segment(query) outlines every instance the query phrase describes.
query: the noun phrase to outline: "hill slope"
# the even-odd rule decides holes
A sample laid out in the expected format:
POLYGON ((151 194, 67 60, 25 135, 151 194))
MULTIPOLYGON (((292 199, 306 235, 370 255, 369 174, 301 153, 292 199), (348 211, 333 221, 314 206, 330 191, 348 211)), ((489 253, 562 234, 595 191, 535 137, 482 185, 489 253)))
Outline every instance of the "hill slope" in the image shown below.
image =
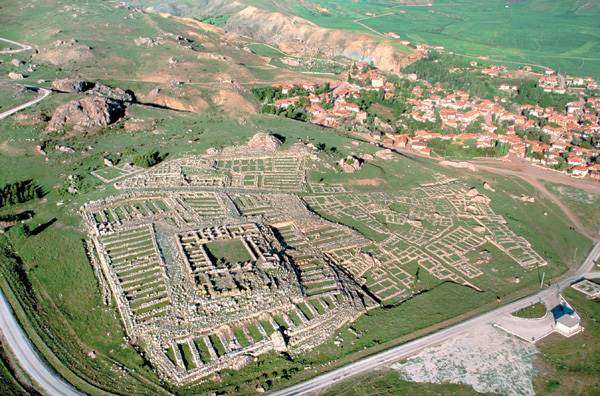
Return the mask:
POLYGON ((354 60, 371 61, 382 70, 397 71, 415 59, 411 49, 389 39, 375 35, 370 32, 350 32, 346 29, 337 29, 324 28, 306 19, 294 15, 293 10, 285 2, 270 4, 244 0, 227 3, 220 0, 204 0, 200 2, 184 2, 145 0, 131 0, 130 4, 151 11, 163 11, 178 15, 183 15, 207 19, 218 18, 225 31, 237 33, 278 47, 287 53, 296 56, 322 57, 329 58, 340 56, 354 60))

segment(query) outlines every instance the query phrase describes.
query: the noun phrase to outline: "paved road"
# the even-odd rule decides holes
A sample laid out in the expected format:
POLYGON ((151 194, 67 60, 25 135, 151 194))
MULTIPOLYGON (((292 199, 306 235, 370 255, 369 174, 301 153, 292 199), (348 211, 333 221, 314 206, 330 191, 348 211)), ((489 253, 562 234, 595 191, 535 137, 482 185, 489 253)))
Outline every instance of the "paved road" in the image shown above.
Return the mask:
POLYGON ((19 43, 8 39, 2 38, 0 38, 0 41, 6 42, 13 45, 20 47, 21 48, 13 49, 6 49, 0 50, 0 54, 13 54, 33 49, 32 48, 32 47, 28 45, 19 43))
POLYGON ((585 273, 585 278, 588 279, 596 279, 600 278, 600 271, 593 271, 595 272, 590 272, 586 274, 585 273))
POLYGON ((15 318, 2 292, 0 290, 0 329, 7 343, 10 347, 20 367, 25 370, 36 384, 40 387, 48 394, 53 396, 57 395, 74 396, 83 395, 63 380, 61 376, 54 372, 39 355, 27 337, 20 325, 15 318))
POLYGON ((582 265, 576 270, 566 274, 560 281, 537 293, 514 302, 434 333, 369 357, 291 387, 272 393, 273 396, 296 396, 313 394, 349 377, 370 371, 374 369, 413 355, 424 349, 438 344, 448 339, 469 331, 478 326, 492 323, 498 318, 537 302, 541 299, 549 297, 554 293, 571 285, 593 269, 595 260, 600 256, 600 243, 596 243, 582 265))
POLYGON ((38 91, 38 97, 30 101, 18 106, 1 113, 0 114, 0 120, 4 119, 17 112, 34 105, 39 102, 46 98, 51 92, 51 91, 44 88, 38 87, 28 86, 28 88, 33 89, 38 91))

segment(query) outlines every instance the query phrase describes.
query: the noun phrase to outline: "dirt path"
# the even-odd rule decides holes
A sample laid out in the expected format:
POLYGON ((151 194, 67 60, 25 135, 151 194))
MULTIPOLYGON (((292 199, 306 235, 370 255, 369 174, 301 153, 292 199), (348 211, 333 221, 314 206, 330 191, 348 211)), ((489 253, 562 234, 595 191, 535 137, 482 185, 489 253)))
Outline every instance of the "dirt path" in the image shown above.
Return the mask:
POLYGON ((540 180, 552 183, 561 184, 580 189, 592 194, 600 195, 600 183, 587 179, 574 178, 563 173, 534 165, 527 161, 521 158, 509 157, 509 159, 482 159, 470 160, 469 162, 479 167, 485 167, 497 169, 500 168, 518 175, 524 174, 530 177, 540 180))
POLYGON ((50 95, 51 91, 40 87, 32 87, 38 91, 38 97, 21 105, 15 107, 4 112, 0 113, 0 120, 1 120, 15 113, 31 106, 41 101, 50 95))
MULTIPOLYGON (((530 184, 544 196, 560 208, 561 210, 573 225, 578 232, 596 242, 599 240, 599 235, 588 230, 566 204, 565 204, 554 194, 547 189, 543 181, 568 185, 577 188, 581 188, 580 184, 581 180, 574 179, 571 177, 556 173, 553 178, 543 172, 530 172, 534 166, 521 170, 503 168, 500 161, 495 161, 495 166, 491 166, 480 163, 476 161, 469 161, 480 169, 489 172, 506 176, 515 176, 520 178, 530 184), (568 180, 563 180, 557 176, 565 176, 568 180)), ((588 181, 586 184, 586 191, 596 194, 600 194, 600 186, 588 181)))
POLYGON ((18 53, 24 51, 31 50, 32 48, 31 46, 19 43, 8 39, 2 38, 0 38, 0 42, 1 41, 20 47, 21 48, 15 49, 8 49, 0 50, 0 54, 11 54, 18 53))

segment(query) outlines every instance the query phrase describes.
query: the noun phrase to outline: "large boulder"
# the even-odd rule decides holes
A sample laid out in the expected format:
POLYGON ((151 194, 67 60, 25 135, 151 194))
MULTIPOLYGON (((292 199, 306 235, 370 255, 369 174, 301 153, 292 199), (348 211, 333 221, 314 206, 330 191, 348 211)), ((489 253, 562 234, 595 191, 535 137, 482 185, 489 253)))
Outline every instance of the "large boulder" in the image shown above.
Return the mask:
POLYGON ((124 116, 126 108, 125 104, 121 101, 99 96, 91 96, 71 101, 58 107, 55 111, 47 127, 47 131, 54 131, 62 129, 71 128, 78 131, 99 129, 107 126, 115 122, 124 116))
POLYGON ((113 88, 99 83, 95 83, 95 85, 87 94, 93 95, 102 96, 113 99, 126 102, 134 102, 135 98, 132 91, 125 91, 120 88, 113 88))
POLYGON ((275 151, 281 146, 282 142, 276 137, 270 134, 266 133, 257 133, 250 139, 247 145, 250 148, 265 151, 275 151))
POLYGON ((348 156, 344 159, 342 159, 338 161, 338 165, 342 170, 345 173, 353 173, 361 169, 363 165, 364 161, 360 158, 353 156, 348 156))
POLYGON ((25 77, 22 73, 13 72, 12 71, 8 73, 8 78, 12 80, 21 80, 25 78, 25 77))
POLYGON ((129 102, 134 101, 133 93, 126 91, 119 88, 112 88, 102 84, 80 79, 70 79, 62 79, 54 80, 52 84, 52 89, 60 92, 71 93, 84 93, 95 96, 102 96, 116 100, 129 102))
POLYGON ((92 89, 95 85, 94 83, 85 80, 75 79, 60 79, 52 81, 52 89, 60 92, 71 93, 81 93, 92 89))

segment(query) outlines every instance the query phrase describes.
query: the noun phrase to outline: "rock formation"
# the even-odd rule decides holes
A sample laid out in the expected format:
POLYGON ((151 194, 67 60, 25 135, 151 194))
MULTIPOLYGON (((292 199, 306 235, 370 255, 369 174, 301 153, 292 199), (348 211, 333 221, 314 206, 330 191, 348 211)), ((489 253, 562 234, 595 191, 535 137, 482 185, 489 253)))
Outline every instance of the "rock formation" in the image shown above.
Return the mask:
POLYGON ((259 149, 263 151, 275 151, 281 146, 282 142, 276 137, 270 134, 266 133, 257 133, 250 139, 247 145, 250 148, 255 149, 259 149))
POLYGON ((52 82, 52 89, 60 92, 71 93, 81 93, 89 90, 93 88, 95 84, 91 82, 85 80, 75 79, 59 79, 52 82))
POLYGON ((363 162, 362 160, 356 157, 352 156, 349 156, 344 159, 341 159, 338 163, 338 164, 344 173, 353 173, 357 171, 362 168, 363 162))
POLYGON ((104 97, 96 96, 90 96, 84 98, 71 101, 58 107, 55 111, 47 127, 47 131, 54 131, 67 128, 71 128, 78 131, 99 129, 107 126, 115 122, 124 116, 126 107, 124 102, 104 97))
POLYGON ((101 96, 117 100, 130 102, 134 100, 133 94, 129 91, 125 91, 119 88, 114 88, 101 84, 80 79, 60 79, 58 80, 54 80, 52 84, 52 89, 60 92, 71 93, 84 93, 95 96, 101 96))

